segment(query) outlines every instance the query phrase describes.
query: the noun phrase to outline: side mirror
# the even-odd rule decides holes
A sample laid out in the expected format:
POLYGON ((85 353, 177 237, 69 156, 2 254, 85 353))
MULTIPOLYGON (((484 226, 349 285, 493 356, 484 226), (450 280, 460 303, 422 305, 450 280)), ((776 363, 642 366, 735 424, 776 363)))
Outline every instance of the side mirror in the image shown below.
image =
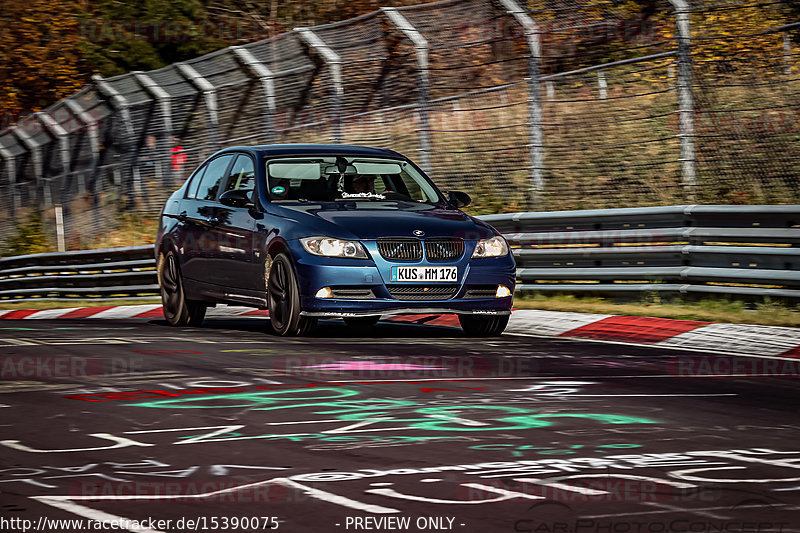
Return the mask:
POLYGON ((457 208, 467 207, 471 202, 471 197, 466 193, 458 191, 448 191, 447 194, 448 202, 457 208))
POLYGON ((220 203, 226 206, 239 208, 250 207, 254 205, 249 195, 251 191, 245 190, 229 190, 222 194, 219 199, 220 203))

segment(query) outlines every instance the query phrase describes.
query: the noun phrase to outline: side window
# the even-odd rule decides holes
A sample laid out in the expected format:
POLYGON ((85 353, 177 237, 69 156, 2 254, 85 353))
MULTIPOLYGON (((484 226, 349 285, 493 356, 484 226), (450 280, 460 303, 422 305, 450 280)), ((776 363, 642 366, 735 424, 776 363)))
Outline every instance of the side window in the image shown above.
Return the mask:
POLYGON ((233 156, 234 155, 224 155, 217 158, 208 163, 207 167, 203 176, 199 183, 195 196, 199 200, 216 200, 217 195, 222 182, 225 176, 225 172, 233 156))
POLYGON ((193 175, 189 178, 189 182, 186 193, 186 198, 195 198, 198 186, 201 180, 206 169, 207 165, 203 165, 193 173, 193 175))
POLYGON ((234 190, 238 190, 253 191, 255 183, 255 171, 253 159, 249 155, 240 154, 234 163, 229 174, 225 191, 234 190))

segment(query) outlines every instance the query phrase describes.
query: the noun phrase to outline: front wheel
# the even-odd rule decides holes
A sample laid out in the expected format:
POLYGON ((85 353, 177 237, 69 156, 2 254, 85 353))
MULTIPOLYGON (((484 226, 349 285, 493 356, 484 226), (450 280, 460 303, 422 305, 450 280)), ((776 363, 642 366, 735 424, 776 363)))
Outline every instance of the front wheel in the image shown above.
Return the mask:
POLYGON ((158 264, 158 278, 161 292, 163 313, 168 323, 173 326, 199 326, 203 321, 207 307, 203 302, 186 299, 177 257, 174 252, 170 251, 166 254, 160 254, 158 264))
POLYGON ((509 315, 501 315, 497 316, 485 315, 467 315, 461 314, 458 315, 461 326, 465 334, 470 337, 493 337, 500 336, 507 326, 509 319, 509 315))
POLYGON ((272 260, 267 279, 267 294, 270 323, 273 330, 279 336, 294 336, 308 334, 316 325, 317 319, 312 317, 305 317, 301 315, 299 290, 291 261, 286 254, 280 253, 272 260))

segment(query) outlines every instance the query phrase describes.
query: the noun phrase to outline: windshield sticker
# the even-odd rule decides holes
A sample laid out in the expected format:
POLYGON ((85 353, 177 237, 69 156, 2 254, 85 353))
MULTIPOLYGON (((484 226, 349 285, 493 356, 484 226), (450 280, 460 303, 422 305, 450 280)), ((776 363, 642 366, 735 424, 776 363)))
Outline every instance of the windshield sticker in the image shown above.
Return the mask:
POLYGON ((366 198, 384 200, 386 199, 385 195, 367 192, 353 193, 342 192, 341 194, 342 198, 366 198))
POLYGON ((273 194, 278 195, 283 194, 286 190, 284 187, 280 186, 276 186, 272 188, 271 191, 273 194))

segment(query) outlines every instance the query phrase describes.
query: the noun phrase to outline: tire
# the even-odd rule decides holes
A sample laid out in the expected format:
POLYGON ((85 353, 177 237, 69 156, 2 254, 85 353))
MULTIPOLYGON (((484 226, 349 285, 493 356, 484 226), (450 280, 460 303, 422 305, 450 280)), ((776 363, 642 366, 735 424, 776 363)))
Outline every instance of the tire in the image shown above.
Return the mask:
POLYGON ((271 262, 266 286, 271 328, 275 334, 282 336, 300 336, 308 334, 316 325, 317 319, 313 317, 305 317, 301 316, 300 300, 299 291, 292 263, 288 256, 284 253, 279 253, 271 262))
POLYGON ((465 334, 470 337, 496 337, 501 335, 507 326, 509 319, 509 315, 492 316, 488 315, 467 315, 462 314, 458 315, 461 326, 465 334))
POLYGON ((366 332, 370 330, 380 319, 380 315, 375 316, 355 317, 344 318, 344 322, 351 328, 358 332, 366 332))
POLYGON ((158 278, 162 300, 162 307, 165 318, 170 325, 178 327, 189 326, 201 326, 208 306, 203 302, 186 299, 177 256, 172 250, 165 255, 160 253, 158 264, 158 278))

